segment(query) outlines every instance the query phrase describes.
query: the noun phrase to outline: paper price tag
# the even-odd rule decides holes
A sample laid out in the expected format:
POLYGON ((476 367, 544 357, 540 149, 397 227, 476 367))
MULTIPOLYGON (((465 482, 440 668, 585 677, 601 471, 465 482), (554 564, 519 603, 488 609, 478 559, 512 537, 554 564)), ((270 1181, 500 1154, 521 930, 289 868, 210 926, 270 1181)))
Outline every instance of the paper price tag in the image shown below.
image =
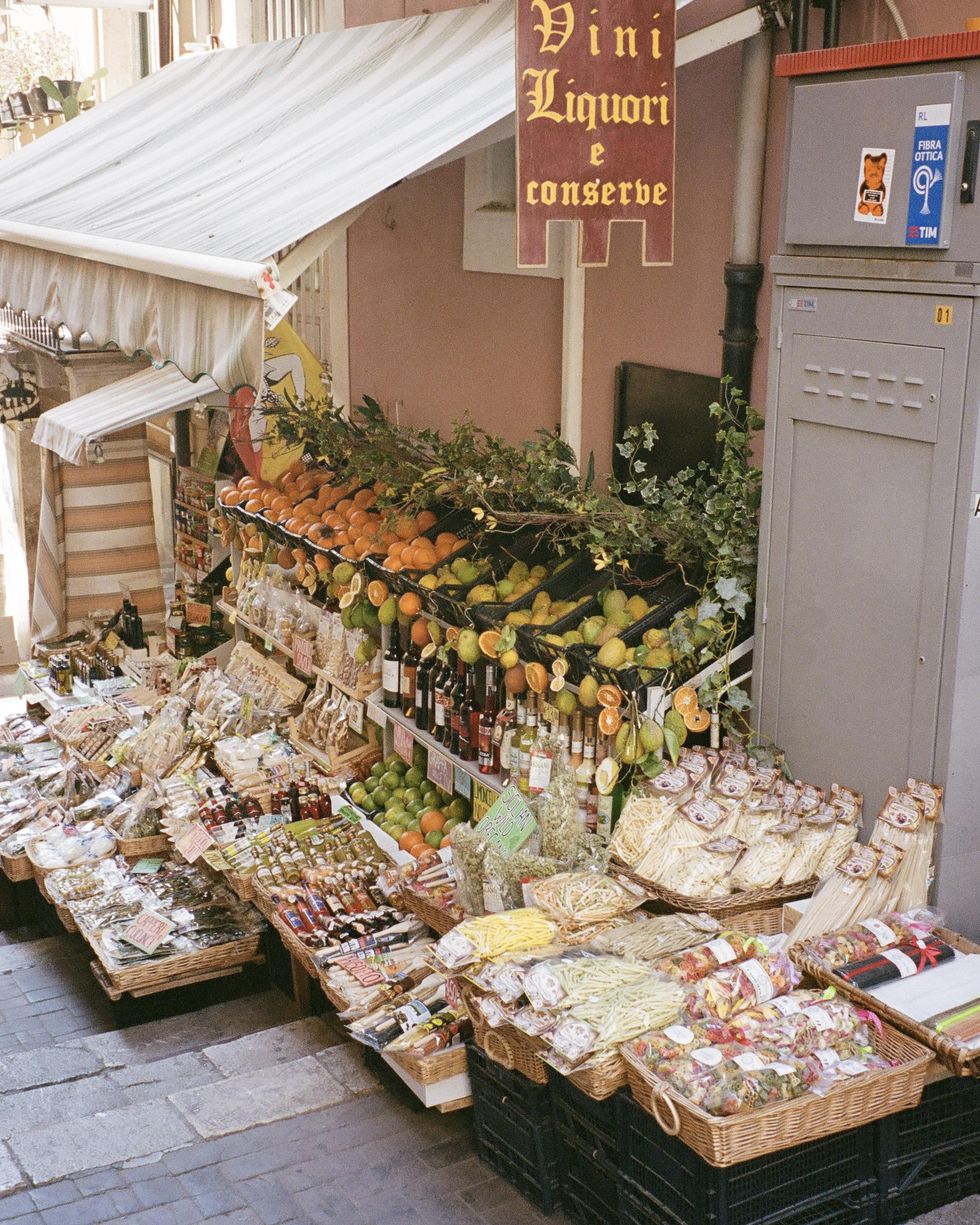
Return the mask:
POLYGON ((158 871, 163 861, 159 858, 144 857, 140 859, 134 864, 130 870, 134 874, 153 874, 158 871))
POLYGON ((348 709, 348 723, 350 727, 354 732, 359 734, 363 732, 364 725, 365 709, 364 703, 360 701, 351 700, 348 709))
POLYGON ((185 615, 187 623, 194 626, 206 626, 210 625, 211 617, 211 609, 209 605, 203 603, 191 601, 187 603, 185 615))
MULTIPOLYGON (((468 773, 458 767, 454 767, 454 773, 452 790, 465 798, 470 798, 473 790, 473 779, 468 773)), ((451 788, 446 787, 447 791, 451 788)), ((489 801, 492 803, 493 799, 489 801)))
POLYGON ((174 930, 175 924, 152 911, 143 911, 131 925, 122 933, 121 938, 138 949, 148 954, 152 954, 166 937, 174 930))
POLYGON ((195 862, 204 852, 215 845, 214 840, 202 823, 196 821, 183 836, 175 842, 175 849, 190 863, 195 862))
POLYGON ((404 760, 410 767, 413 763, 413 754, 415 741, 410 729, 399 723, 394 723, 393 746, 394 752, 404 760))
POLYGON ((428 755, 427 777, 438 787, 447 792, 452 792, 455 766, 450 757, 430 747, 428 755))
POLYGON ((116 649, 120 642, 120 638, 111 630, 105 639, 105 645, 108 650, 112 651, 116 649))
POLYGON ((472 781, 472 819, 474 823, 481 821, 497 799, 498 793, 486 784, 479 781, 472 781))
POLYGON ((560 718, 560 713, 557 707, 553 704, 545 700, 541 704, 541 718, 546 722, 553 725, 558 725, 560 718))
POLYGON ((314 647, 314 640, 301 637, 295 637, 293 641, 293 662, 297 670, 311 676, 313 669, 314 647))

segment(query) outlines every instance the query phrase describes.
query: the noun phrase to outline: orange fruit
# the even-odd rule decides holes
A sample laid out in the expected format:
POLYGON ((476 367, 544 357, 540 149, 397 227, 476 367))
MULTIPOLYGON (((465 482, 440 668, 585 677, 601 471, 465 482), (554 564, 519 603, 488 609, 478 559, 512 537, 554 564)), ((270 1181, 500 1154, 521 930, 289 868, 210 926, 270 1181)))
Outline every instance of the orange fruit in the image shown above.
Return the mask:
POLYGON ((439 850, 452 846, 451 833, 443 837, 439 845, 439 850))
POLYGON ((705 731, 710 727, 711 721, 710 713, 706 710, 702 709, 696 709, 683 715, 685 725, 690 731, 699 733, 705 731))
POLYGON ((430 510, 423 510, 417 517, 417 522, 418 526, 421 531, 426 531, 435 525, 437 518, 436 514, 430 510))
POLYGON ((618 709, 614 707, 609 706, 603 708, 599 715, 597 724, 599 730, 603 735, 608 736, 615 735, 623 723, 618 709))
POLYGON ((294 548, 292 551, 292 555, 298 565, 305 565, 308 560, 308 556, 305 550, 301 548, 294 548))
POLYGON ((340 550, 341 555, 346 559, 353 561, 356 560, 360 560, 360 555, 356 547, 349 543, 343 545, 340 550))
POLYGON ((374 489, 369 487, 359 490, 354 496, 354 500, 357 505, 361 507, 367 507, 373 505, 376 501, 376 494, 374 489))
POLYGON ((438 858, 438 851, 423 841, 423 843, 414 845, 410 852, 422 864, 438 858))
POLYGON ((435 550, 437 561, 445 560, 451 553, 455 551, 455 545, 450 542, 442 542, 435 545, 435 550))
POLYGON ((415 646, 422 648, 430 642, 430 636, 427 621, 423 618, 419 618, 413 622, 411 629, 411 639, 415 646))
POLYGON ((412 846, 420 843, 425 844, 424 836, 418 831, 406 831, 399 837, 398 844, 400 850, 410 850, 412 846))
POLYGON ((234 506, 240 503, 242 495, 236 488, 226 488, 220 496, 221 502, 225 505, 234 506))
POLYGON ((255 513, 263 508, 263 503, 259 497, 252 497, 245 503, 245 510, 251 513, 255 513))
POLYGON ((600 686, 597 692, 597 700, 600 705, 607 708, 617 708, 621 705, 623 698, 622 692, 616 685, 605 684, 600 686))
POLYGON ((403 568, 403 564, 400 559, 397 558, 386 563, 385 568, 394 573, 400 572, 403 568))
POLYGON ((446 819, 443 813, 438 810, 432 810, 425 813, 420 820, 420 827, 422 834, 428 834, 436 830, 442 829, 445 824, 446 819))
POLYGON ((404 516, 397 519, 394 528, 396 534, 401 540, 410 541, 417 533, 416 519, 404 516))
POLYGON ((482 632, 479 636, 478 642, 482 651, 489 659, 496 659, 496 648, 501 636, 501 631, 494 629, 482 632))
POLYGON ((416 617, 421 610, 421 601, 418 595, 413 592, 406 592, 400 596, 398 603, 398 610, 406 616, 416 617))
POLYGON ((698 707, 697 691, 690 684, 679 687, 673 696, 673 706, 682 716, 697 711, 698 707))
POLYGON ((508 693, 516 695, 525 692, 527 685, 524 669, 519 663, 506 670, 504 677, 504 684, 508 693))
POLYGON ((318 572, 323 573, 329 572, 331 569, 330 561, 323 554, 317 553, 314 558, 314 563, 318 572))
POLYGON ((525 665, 525 675, 528 687, 536 694, 543 693, 548 684, 548 673, 543 664, 536 662, 525 665))
POLYGON ((415 552, 415 560, 417 568, 424 569, 429 569, 435 566, 437 562, 437 556, 435 552, 431 547, 417 546, 415 552))
POLYGON ((388 597, 389 589, 385 583, 379 580, 372 580, 368 585, 366 594, 370 604, 374 607, 380 607, 388 597))
POLYGON ((353 508, 354 504, 350 498, 343 498, 335 504, 337 511, 346 517, 348 512, 353 508))

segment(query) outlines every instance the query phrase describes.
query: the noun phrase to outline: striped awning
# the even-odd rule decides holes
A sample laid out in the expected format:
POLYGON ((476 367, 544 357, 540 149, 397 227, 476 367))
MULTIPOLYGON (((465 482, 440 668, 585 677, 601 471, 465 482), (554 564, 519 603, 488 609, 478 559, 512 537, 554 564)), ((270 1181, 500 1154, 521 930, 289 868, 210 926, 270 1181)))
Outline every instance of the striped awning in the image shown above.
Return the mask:
POLYGON ((219 390, 213 380, 205 376, 192 383, 175 367, 170 365, 160 368, 149 368, 78 397, 42 414, 34 427, 33 442, 55 452, 60 458, 75 464, 83 462, 87 442, 143 423, 158 415, 185 407, 201 397, 219 390))
MULTIPOLYGON (((186 56, 0 162, 0 300, 78 335, 87 331, 99 347, 112 343, 128 353, 145 352, 156 365, 171 361, 189 378, 209 375, 224 391, 261 386, 264 309, 280 276, 274 255, 306 238, 310 262, 369 200, 404 178, 502 137, 501 122, 512 124, 515 104, 513 1, 495 0, 474 7, 292 39, 186 56)), ((285 277, 299 275, 302 262, 293 251, 285 277)))

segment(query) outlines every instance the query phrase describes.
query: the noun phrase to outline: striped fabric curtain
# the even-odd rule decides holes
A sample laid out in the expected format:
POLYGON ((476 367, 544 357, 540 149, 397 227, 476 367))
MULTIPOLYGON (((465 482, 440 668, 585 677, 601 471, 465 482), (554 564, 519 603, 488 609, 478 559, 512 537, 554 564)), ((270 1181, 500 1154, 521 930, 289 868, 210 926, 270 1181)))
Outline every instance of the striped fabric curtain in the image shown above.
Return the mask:
POLYGON ((111 435, 100 443, 105 461, 66 465, 51 451, 42 447, 42 499, 32 617, 34 638, 45 638, 79 627, 85 615, 99 608, 117 609, 121 599, 121 583, 128 589, 142 616, 159 617, 165 606, 154 527, 152 496, 144 425, 111 435))

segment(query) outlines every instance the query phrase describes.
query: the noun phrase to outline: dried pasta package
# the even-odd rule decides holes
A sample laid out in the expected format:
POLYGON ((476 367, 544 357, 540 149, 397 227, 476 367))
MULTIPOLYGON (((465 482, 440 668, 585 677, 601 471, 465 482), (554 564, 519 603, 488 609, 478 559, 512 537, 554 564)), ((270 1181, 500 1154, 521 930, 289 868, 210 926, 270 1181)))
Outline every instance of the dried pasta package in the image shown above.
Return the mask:
POLYGON ((533 1008, 567 1010, 600 997, 629 984, 641 981, 650 975, 649 967, 641 963, 633 963, 617 957, 592 953, 585 949, 570 951, 557 958, 538 963, 527 972, 524 979, 524 992, 533 1008))
POLYGON ((555 1027, 548 1039, 554 1050, 570 1064, 578 1065, 591 1056, 610 1051, 647 1030, 663 1028, 678 1018, 684 997, 680 986, 661 976, 648 974, 643 980, 608 993, 593 1001, 575 1006, 555 1027))
POLYGON ((628 798, 615 828, 610 845, 610 854, 619 862, 631 868, 636 866, 643 858, 666 824, 673 819, 677 805, 667 796, 647 785, 635 789, 628 798))
POLYGON ((836 997, 836 989, 832 987, 823 989, 809 989, 799 988, 785 995, 779 996, 738 1014, 739 1023, 743 1027, 756 1022, 767 1022, 786 1016, 793 1015, 809 1005, 822 1003, 836 997))
POLYGON ((712 940, 661 959, 653 964, 654 970, 684 984, 694 984, 721 968, 768 952, 765 942, 756 936, 734 930, 722 932, 712 940))
POLYGON ((790 885, 813 879, 817 876, 817 869, 832 836, 836 825, 833 809, 825 804, 809 814, 803 819, 797 839, 794 853, 783 873, 783 883, 790 885))
POLYGON ((702 1021, 685 1023, 681 1021, 662 1030, 648 1032, 626 1044, 628 1052, 652 1067, 667 1061, 690 1056, 693 1051, 708 1046, 743 1041, 729 1023, 715 1018, 702 1021))
POLYGON ((939 922, 940 916, 935 912, 924 909, 907 914, 889 913, 864 919, 850 927, 811 939, 806 944, 807 951, 832 969, 878 953, 883 949, 904 944, 911 944, 930 935, 939 922))
POLYGON ((796 818, 789 818, 776 825, 763 840, 748 849, 735 868, 732 874, 733 889, 748 891, 770 888, 778 884, 795 853, 799 824, 796 818))
POLYGON ((672 821, 664 827, 657 839, 652 843, 635 870, 644 879, 655 880, 685 852, 700 846, 714 838, 728 815, 726 809, 704 793, 698 792, 678 808, 672 821))
POLYGON ((467 915, 482 915, 484 908, 483 882, 484 862, 489 845, 478 831, 478 827, 460 824, 452 832, 451 843, 453 851, 453 863, 458 879, 456 902, 467 915))
POLYGON ((807 1005, 796 1012, 770 1020, 749 1020, 751 1012, 731 1018, 728 1023, 735 1032, 737 1039, 752 1045, 769 1045, 801 1057, 811 1054, 816 1050, 837 1049, 843 1042, 851 1042, 862 1048, 870 1045, 871 1039, 865 1022, 855 1007, 845 1000, 836 999, 807 1005))
POLYGON ((651 961, 703 941, 705 934, 715 935, 720 929, 719 921, 707 915, 678 913, 645 917, 626 926, 601 932, 592 942, 594 948, 632 958, 651 961))
POLYGON ((732 890, 730 876, 745 847, 741 841, 731 836, 715 839, 688 853, 667 866, 657 882, 666 889, 694 898, 717 898, 729 895, 732 890))
POLYGON ((821 880, 828 878, 849 854, 857 837, 858 830, 857 826, 837 820, 816 868, 815 875, 821 880))
POLYGON ((551 943, 557 934, 557 926, 541 912, 532 908, 522 908, 465 920, 441 938, 434 947, 443 964, 451 969, 477 961, 491 959, 516 950, 539 948, 551 943))
POLYGON ((559 924, 581 926, 610 920, 630 912, 643 904, 646 894, 596 871, 560 873, 530 885, 531 901, 559 924))
POLYGON ((717 971, 697 984, 687 998, 687 1008, 693 1019, 716 1017, 726 1019, 791 990, 801 981, 799 972, 785 953, 780 952, 749 959, 717 971))
POLYGON ((727 1117, 772 1104, 792 1100, 807 1092, 820 1073, 792 1056, 783 1056, 772 1048, 753 1049, 737 1042, 699 1048, 689 1056, 670 1061, 659 1068, 658 1073, 675 1091, 709 1114, 727 1117))
POLYGON ((767 837, 775 827, 779 826, 784 821, 784 812, 781 806, 767 794, 760 801, 744 805, 738 817, 735 829, 735 835, 748 846, 753 846, 767 837))

